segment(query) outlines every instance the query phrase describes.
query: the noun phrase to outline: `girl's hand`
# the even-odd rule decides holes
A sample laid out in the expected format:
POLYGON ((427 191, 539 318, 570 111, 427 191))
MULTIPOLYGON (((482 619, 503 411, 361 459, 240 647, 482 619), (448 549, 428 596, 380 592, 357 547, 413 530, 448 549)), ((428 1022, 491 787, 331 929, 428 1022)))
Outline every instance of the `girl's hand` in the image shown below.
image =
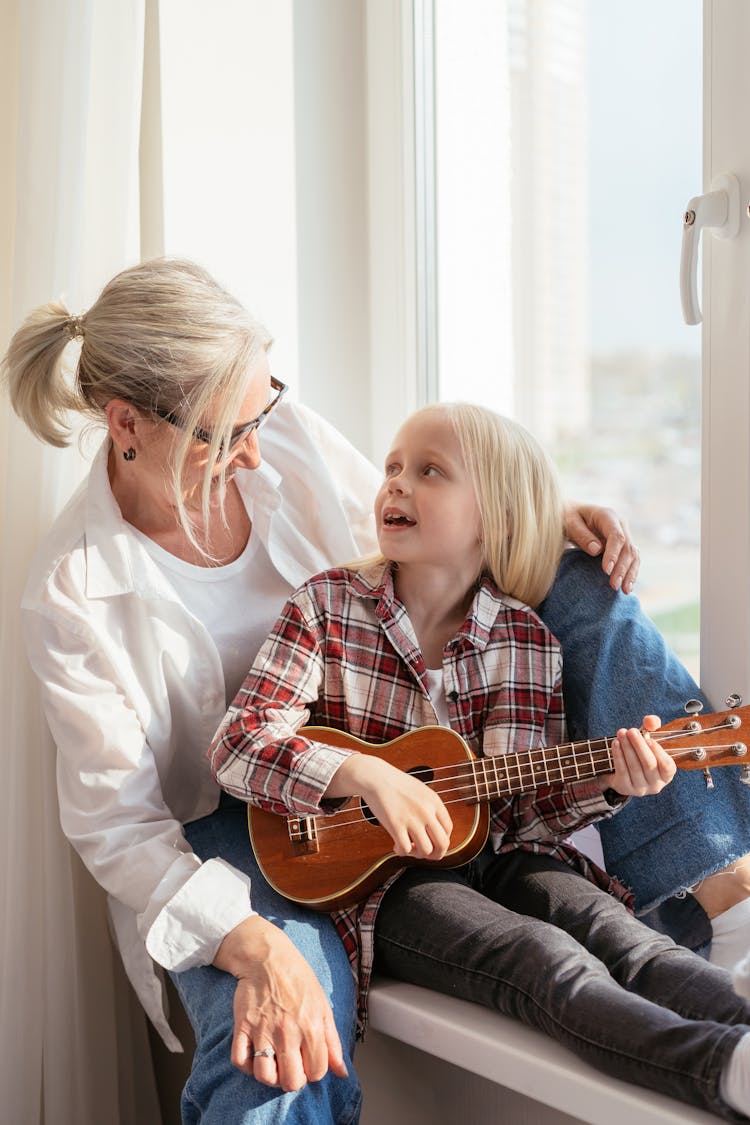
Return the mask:
POLYGON ((231 1062, 246 1074, 269 1086, 279 1086, 285 1091, 298 1090, 308 1082, 320 1080, 329 1070, 342 1077, 347 1076, 341 1044, 328 1001, 312 969, 282 930, 256 914, 242 922, 225 937, 214 960, 214 966, 237 976, 234 1004, 234 1034, 231 1052, 231 1062), (269 1057, 254 1054, 269 1048, 276 1053, 269 1057))
POLYGON ((608 576, 611 587, 616 590, 621 589, 626 594, 630 593, 635 585, 640 565, 640 558, 638 549, 633 542, 626 522, 611 509, 590 505, 571 503, 566 504, 564 511, 564 533, 569 540, 592 556, 602 555, 602 568, 608 576))
POLYGON ((443 857, 448 850, 452 828, 452 821, 441 798, 420 780, 374 756, 356 753, 351 755, 338 769, 325 793, 327 797, 361 796, 380 823, 391 834, 395 855, 437 860, 443 857))
POLYGON ((657 730, 662 724, 657 716, 646 716, 643 721, 645 735, 635 728, 619 730, 612 744, 612 751, 615 769, 613 773, 600 778, 602 789, 611 788, 623 796, 641 796, 658 793, 673 779, 676 769, 674 761, 659 743, 647 737, 649 732, 657 730))

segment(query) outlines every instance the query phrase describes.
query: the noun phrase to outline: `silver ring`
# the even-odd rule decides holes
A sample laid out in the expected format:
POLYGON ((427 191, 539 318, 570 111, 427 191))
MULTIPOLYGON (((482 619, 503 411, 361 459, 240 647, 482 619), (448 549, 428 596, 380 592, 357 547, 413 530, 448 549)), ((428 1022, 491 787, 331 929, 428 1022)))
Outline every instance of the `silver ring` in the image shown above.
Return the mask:
POLYGON ((275 1057, 276 1052, 273 1048, 267 1047, 260 1050, 254 1051, 254 1058, 271 1058, 275 1057))

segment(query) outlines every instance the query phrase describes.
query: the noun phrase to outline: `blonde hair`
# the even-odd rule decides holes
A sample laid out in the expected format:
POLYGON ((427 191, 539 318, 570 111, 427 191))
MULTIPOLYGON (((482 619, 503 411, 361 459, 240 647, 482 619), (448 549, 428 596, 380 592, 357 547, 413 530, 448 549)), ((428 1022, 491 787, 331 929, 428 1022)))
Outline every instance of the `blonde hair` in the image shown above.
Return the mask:
POLYGON ((41 440, 57 446, 68 445, 71 437, 70 414, 75 412, 95 422, 104 423, 106 403, 119 397, 156 420, 156 411, 173 414, 182 424, 173 462, 173 489, 180 522, 194 545, 207 554, 197 541, 183 499, 183 475, 195 428, 202 425, 209 406, 217 407, 212 424, 212 437, 202 491, 204 523, 207 528, 213 466, 223 444, 226 448, 246 390, 247 376, 258 357, 272 342, 265 329, 201 267, 187 260, 158 258, 133 267, 115 275, 86 314, 74 318, 61 301, 34 309, 13 337, 1 367, 15 412, 41 440), (80 355, 71 380, 62 356, 72 339, 82 337, 80 355))
MULTIPOLYGON (((500 590, 533 607, 538 606, 551 588, 564 546, 562 497, 555 467, 537 440, 521 425, 484 407, 466 403, 429 404, 410 417, 432 416, 447 418, 456 434, 478 505, 482 527, 482 572, 488 574, 500 590)), ((368 556, 363 565, 384 561, 382 556, 368 556)))

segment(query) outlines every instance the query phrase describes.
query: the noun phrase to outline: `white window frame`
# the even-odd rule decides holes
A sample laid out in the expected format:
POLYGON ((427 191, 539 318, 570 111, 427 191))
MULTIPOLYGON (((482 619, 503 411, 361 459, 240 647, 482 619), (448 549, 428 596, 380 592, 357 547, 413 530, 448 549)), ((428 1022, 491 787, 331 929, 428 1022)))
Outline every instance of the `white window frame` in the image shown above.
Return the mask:
POLYGON ((430 99, 424 97, 433 74, 418 69, 415 60, 415 26, 430 33, 432 22, 432 0, 366 0, 369 199, 370 377, 370 456, 379 465, 393 435, 394 423, 433 397, 437 388, 434 175, 427 173, 434 157, 430 99))
POLYGON ((747 67, 747 49, 750 44, 750 6, 742 0, 704 0, 704 192, 722 171, 731 171, 740 180, 742 208, 739 236, 728 241, 704 237, 703 256, 702 434, 701 683, 717 708, 732 691, 750 700, 750 274, 750 235, 747 206, 750 195, 750 148, 744 116, 737 108, 750 104, 750 74, 747 67))

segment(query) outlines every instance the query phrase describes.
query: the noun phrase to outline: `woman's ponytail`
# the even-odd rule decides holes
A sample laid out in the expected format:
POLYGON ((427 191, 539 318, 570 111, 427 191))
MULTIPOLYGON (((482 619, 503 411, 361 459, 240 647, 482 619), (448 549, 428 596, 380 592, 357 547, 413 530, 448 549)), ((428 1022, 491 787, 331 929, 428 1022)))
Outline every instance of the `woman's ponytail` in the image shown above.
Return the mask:
POLYGON ((57 447, 69 445, 71 431, 68 416, 70 412, 87 411, 88 405, 74 390, 65 367, 63 355, 68 344, 84 332, 81 320, 72 316, 61 302, 52 302, 34 309, 12 338, 6 355, 2 361, 2 375, 8 386, 13 409, 38 438, 57 447))

